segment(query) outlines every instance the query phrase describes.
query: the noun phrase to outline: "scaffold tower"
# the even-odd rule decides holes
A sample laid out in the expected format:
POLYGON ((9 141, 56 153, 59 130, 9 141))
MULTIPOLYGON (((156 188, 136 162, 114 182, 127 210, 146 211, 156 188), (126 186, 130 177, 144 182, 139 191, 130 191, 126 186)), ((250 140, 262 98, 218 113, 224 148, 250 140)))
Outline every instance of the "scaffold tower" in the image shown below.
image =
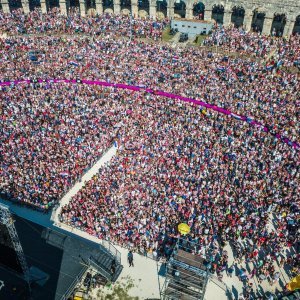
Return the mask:
POLYGON ((0 223, 4 225, 7 229, 10 237, 11 239, 12 245, 16 253, 21 267, 23 272, 23 276, 26 281, 28 285, 30 289, 30 277, 29 270, 25 257, 19 238, 16 230, 14 224, 14 220, 10 212, 9 207, 3 204, 0 204, 0 223))
POLYGON ((162 300, 203 300, 209 276, 209 272, 204 264, 204 259, 193 254, 194 243, 188 242, 186 238, 179 238, 170 258, 166 265, 166 279, 161 291, 162 300))

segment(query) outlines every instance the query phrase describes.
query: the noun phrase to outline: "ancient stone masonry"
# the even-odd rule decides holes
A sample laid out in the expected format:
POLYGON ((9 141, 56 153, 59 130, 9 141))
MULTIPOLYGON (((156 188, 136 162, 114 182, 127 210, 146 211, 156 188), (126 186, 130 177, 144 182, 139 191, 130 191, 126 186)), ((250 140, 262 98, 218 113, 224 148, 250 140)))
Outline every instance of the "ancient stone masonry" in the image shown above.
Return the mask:
MULTIPOLYGON (((148 15, 154 19, 166 17, 171 18, 177 17, 189 19, 202 19, 207 21, 212 20, 225 26, 232 24, 237 27, 242 27, 248 31, 252 30, 261 32, 266 35, 288 36, 296 32, 300 32, 300 0, 289 0, 285 1, 279 0, 271 0, 267 1, 257 0, 204 0, 200 1, 194 0, 91 0, 81 0, 77 1, 71 0, 59 0, 60 9, 63 14, 68 14, 68 8, 75 5, 79 7, 82 17, 87 14, 96 13, 100 14, 104 13, 127 14, 131 13, 134 16, 139 16, 143 17, 148 15)), ((51 1, 43 0, 0 0, 2 10, 7 13, 14 8, 14 4, 19 1, 25 13, 27 13, 36 5, 40 6, 44 13, 51 8, 51 1)))

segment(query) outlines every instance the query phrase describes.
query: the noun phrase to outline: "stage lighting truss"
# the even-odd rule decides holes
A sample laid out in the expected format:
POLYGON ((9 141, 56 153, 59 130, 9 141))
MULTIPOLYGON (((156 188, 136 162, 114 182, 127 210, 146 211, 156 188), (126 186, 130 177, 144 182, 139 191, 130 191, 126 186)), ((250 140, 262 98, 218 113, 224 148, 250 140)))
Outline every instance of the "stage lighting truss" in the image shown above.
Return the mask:
POLYGON ((16 253, 23 272, 24 279, 26 280, 30 288, 30 281, 29 270, 20 241, 16 230, 14 224, 14 220, 11 214, 8 206, 1 204, 0 205, 0 223, 4 225, 7 229, 10 236, 13 247, 16 253))

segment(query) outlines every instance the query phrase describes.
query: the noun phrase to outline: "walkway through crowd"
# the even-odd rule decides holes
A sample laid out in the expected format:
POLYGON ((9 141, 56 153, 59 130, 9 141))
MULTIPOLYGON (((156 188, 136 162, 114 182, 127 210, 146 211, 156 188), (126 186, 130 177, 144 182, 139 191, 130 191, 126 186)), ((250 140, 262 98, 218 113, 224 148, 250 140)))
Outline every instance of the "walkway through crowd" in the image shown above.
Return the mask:
POLYGON ((107 151, 83 176, 80 181, 76 182, 74 186, 69 190, 59 202, 59 206, 54 208, 52 212, 52 216, 51 218, 55 225, 56 225, 60 222, 58 216, 62 207, 70 202, 71 198, 77 194, 78 192, 85 184, 87 182, 96 174, 97 174, 98 170, 105 164, 116 154, 117 150, 117 146, 115 143, 112 147, 107 150, 107 151))

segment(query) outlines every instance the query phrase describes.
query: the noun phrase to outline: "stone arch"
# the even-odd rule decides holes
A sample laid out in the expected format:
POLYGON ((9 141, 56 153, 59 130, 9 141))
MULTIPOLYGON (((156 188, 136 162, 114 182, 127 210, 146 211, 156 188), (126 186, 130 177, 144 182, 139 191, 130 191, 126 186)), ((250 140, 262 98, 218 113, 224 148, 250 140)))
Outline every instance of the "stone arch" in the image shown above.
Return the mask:
POLYGON ((237 26, 237 28, 242 26, 244 21, 245 11, 244 7, 242 6, 234 6, 232 9, 231 19, 231 23, 233 23, 236 28, 237 26))
POLYGON ((16 9, 22 8, 22 4, 21 0, 9 0, 8 2, 10 11, 12 11, 16 9))
POLYGON ((203 20, 204 18, 205 9, 205 5, 202 1, 198 1, 193 4, 193 16, 198 19, 203 20))
POLYGON ((144 17, 148 15, 149 15, 150 5, 150 4, 149 0, 138 0, 138 5, 139 15, 140 17, 144 17))
POLYGON ((212 19, 216 21, 216 23, 221 24, 223 24, 224 14, 224 5, 220 4, 215 4, 214 6, 213 4, 212 11, 212 19))
POLYGON ((186 14, 186 5, 185 1, 181 0, 175 0, 174 3, 174 16, 176 17, 185 18, 186 14))
POLYGON ((273 19, 272 25, 271 28, 271 34, 275 36, 282 36, 284 31, 284 28, 286 24, 286 14, 284 13, 275 13, 273 19))
POLYGON ((167 16, 168 3, 167 0, 157 0, 156 3, 156 10, 157 18, 160 19, 161 19, 167 16))
POLYGON ((295 20, 295 22, 293 30, 293 34, 297 33, 300 34, 300 15, 298 15, 295 20))
POLYGON ((262 32, 264 22, 266 14, 265 10, 259 8, 255 8, 253 11, 253 15, 251 27, 254 32, 262 32))
POLYGON ((112 0, 103 0, 103 9, 104 13, 108 13, 110 14, 114 12, 114 1, 112 0))
POLYGON ((131 0, 120 0, 120 5, 121 13, 127 15, 131 12, 131 0))

